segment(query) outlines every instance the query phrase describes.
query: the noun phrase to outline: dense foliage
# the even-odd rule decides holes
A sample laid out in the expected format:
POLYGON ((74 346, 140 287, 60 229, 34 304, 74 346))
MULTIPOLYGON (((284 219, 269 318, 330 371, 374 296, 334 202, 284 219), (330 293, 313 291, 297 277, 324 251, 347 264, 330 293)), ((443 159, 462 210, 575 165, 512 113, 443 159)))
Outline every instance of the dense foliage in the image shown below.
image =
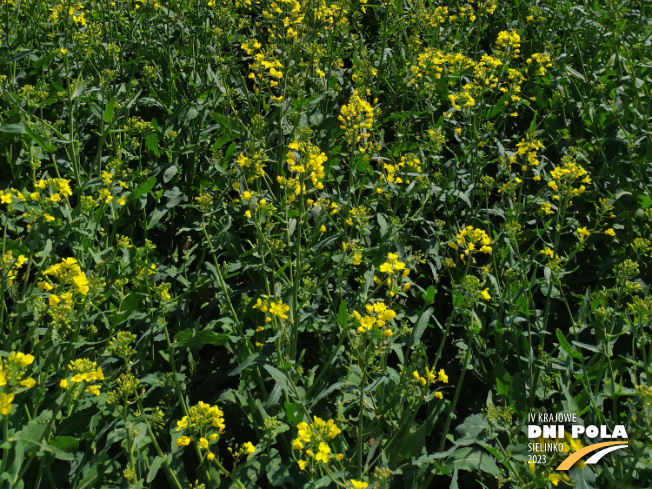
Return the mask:
MULTIPOLYGON (((491 0, 0 0, 0 223, 2 227, 0 333, 1 488, 226 487, 458 488, 647 487, 652 479, 652 301, 650 297, 652 236, 651 4, 645 1, 491 0), (565 453, 551 455, 548 465, 528 463, 527 415, 540 411, 575 413, 585 424, 626 426, 630 444, 596 464, 555 472, 565 453)), ((567 452, 597 441, 562 440, 567 452)))

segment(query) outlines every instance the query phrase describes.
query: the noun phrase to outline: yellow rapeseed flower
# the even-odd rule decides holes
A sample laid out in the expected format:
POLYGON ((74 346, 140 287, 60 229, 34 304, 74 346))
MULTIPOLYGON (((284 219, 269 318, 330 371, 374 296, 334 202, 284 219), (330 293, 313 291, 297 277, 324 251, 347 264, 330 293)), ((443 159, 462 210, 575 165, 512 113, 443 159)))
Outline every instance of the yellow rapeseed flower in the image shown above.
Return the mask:
POLYGON ((591 232, 586 229, 588 228, 584 227, 582 228, 578 228, 577 231, 581 238, 584 239, 588 238, 590 236, 591 232))
POLYGON ((191 438, 187 436, 182 436, 177 439, 175 443, 176 443, 177 446, 187 446, 190 444, 191 440, 191 438))
POLYGON ((14 398, 14 394, 10 393, 8 394, 0 393, 0 415, 7 415, 11 414, 12 408, 12 402, 14 398))
POLYGON ((326 443, 322 442, 319 445, 318 453, 315 455, 315 459, 324 463, 328 463, 330 459, 330 455, 331 449, 326 443))
POLYGON ((363 481, 358 481, 352 479, 348 481, 351 483, 353 489, 367 489, 368 487, 368 483, 363 481))

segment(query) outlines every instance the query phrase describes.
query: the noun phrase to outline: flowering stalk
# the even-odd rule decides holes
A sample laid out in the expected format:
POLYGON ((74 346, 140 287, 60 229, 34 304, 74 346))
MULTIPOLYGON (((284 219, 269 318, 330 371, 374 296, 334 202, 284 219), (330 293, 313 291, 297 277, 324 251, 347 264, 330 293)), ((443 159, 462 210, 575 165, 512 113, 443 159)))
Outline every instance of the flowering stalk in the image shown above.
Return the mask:
POLYGON ((467 341, 467 350, 464 359, 461 373, 458 381, 453 399, 450 406, 450 413, 447 417, 443 431, 440 439, 439 452, 443 451, 448 433, 450 428, 450 424, 455 412, 455 409, 463 383, 465 374, 468 368, 472 346, 473 336, 469 327, 469 333, 467 341))

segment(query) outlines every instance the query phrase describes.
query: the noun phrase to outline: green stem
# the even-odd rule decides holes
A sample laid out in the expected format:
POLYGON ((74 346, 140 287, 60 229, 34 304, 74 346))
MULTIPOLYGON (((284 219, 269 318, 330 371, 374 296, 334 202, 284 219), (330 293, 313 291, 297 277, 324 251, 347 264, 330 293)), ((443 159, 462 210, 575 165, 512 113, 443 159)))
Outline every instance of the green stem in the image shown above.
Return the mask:
MULTIPOLYGON (((157 453, 163 460, 163 466, 168 476, 170 482, 174 485, 175 489, 183 489, 181 484, 174 473, 171 469, 168 462, 167 455, 163 453, 158 443, 155 435, 146 417, 144 420, 148 434, 152 442, 157 453)), ((140 398, 137 401, 139 410, 144 413, 143 407, 140 398)))
POLYGON ((213 461, 221 472, 229 478, 237 485, 239 489, 246 489, 246 488, 238 478, 236 477, 230 472, 221 464, 217 458, 216 457, 213 461))
POLYGON ((461 374, 459 378, 453 400, 450 406, 450 415, 447 417, 440 442, 438 451, 443 451, 447 435, 449 431, 451 421, 454 416, 455 408, 458 401, 466 371, 468 367, 472 345, 472 335, 469 335, 467 343, 467 350, 464 358, 464 362, 461 374))

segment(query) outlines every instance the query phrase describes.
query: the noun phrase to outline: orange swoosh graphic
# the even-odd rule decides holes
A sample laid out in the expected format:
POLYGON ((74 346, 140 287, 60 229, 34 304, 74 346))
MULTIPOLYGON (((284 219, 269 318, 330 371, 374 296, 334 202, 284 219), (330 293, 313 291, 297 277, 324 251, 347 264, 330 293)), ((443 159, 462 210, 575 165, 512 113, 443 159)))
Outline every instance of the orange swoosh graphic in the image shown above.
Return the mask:
POLYGON ((604 447, 620 444, 621 445, 626 445, 629 443, 625 441, 615 441, 613 442, 604 442, 590 445, 579 450, 570 455, 558 466, 556 470, 568 470, 580 459, 585 455, 592 452, 604 447))

